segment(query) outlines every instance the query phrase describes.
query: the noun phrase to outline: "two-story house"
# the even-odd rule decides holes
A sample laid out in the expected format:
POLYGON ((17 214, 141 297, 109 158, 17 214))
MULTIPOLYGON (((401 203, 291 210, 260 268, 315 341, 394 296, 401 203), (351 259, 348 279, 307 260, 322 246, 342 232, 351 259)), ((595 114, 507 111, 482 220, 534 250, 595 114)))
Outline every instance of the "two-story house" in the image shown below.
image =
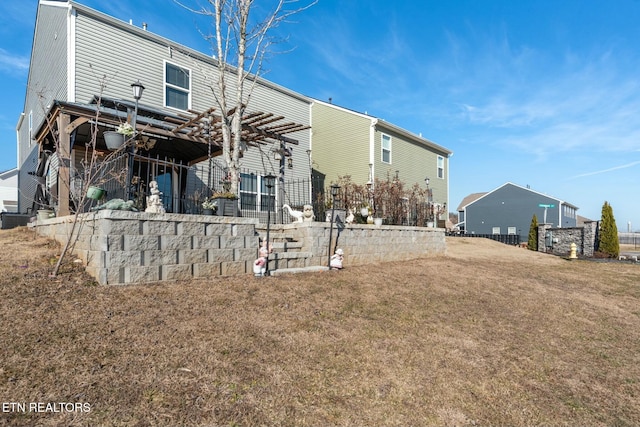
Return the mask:
POLYGON ((460 227, 467 234, 501 234, 520 235, 520 241, 526 241, 532 218, 535 213, 538 223, 546 223, 554 227, 576 227, 578 218, 576 206, 561 199, 508 182, 493 190, 485 193, 474 193, 464 198, 458 208, 460 227))
POLYGON ((312 136, 313 163, 315 172, 323 175, 326 182, 335 182, 339 176, 350 175, 354 182, 361 184, 377 179, 381 180, 398 178, 409 186, 416 184, 429 187, 432 204, 443 206, 449 206, 449 160, 452 152, 446 148, 381 119, 357 112, 326 102, 314 100, 312 106, 313 127, 312 136))
MULTIPOLYGON (((212 93, 218 71, 215 59, 139 27, 114 18, 71 0, 65 1, 39 0, 23 116, 18 129, 19 211, 25 213, 34 208, 45 192, 49 196, 44 203, 53 205, 60 216, 70 213, 69 195, 88 184, 81 181, 83 161, 93 137, 102 159, 110 155, 102 135, 107 131, 112 131, 125 121, 134 121, 139 135, 132 162, 121 158, 130 178, 136 175, 141 183, 156 180, 162 186, 165 208, 170 212, 195 212, 195 208, 184 201, 193 195, 196 181, 218 188, 222 165, 218 163, 222 140, 215 123, 219 118, 212 93), (215 162, 216 178, 206 177, 195 166, 208 167, 211 175, 210 161, 215 162), (139 82, 144 88, 140 98, 134 100, 132 89, 139 82)), ((243 137, 248 147, 242 160, 241 203, 250 204, 258 210, 266 208, 260 199, 266 193, 263 177, 270 173, 290 180, 308 178, 308 151, 310 147, 310 99, 263 79, 258 79, 243 119, 243 137), (284 150, 289 157, 292 168, 282 168, 284 150)), ((114 188, 109 197, 126 196, 114 188)), ((128 179, 125 190, 130 192, 133 179, 128 179)), ((233 79, 229 79, 228 86, 233 90, 233 79)))

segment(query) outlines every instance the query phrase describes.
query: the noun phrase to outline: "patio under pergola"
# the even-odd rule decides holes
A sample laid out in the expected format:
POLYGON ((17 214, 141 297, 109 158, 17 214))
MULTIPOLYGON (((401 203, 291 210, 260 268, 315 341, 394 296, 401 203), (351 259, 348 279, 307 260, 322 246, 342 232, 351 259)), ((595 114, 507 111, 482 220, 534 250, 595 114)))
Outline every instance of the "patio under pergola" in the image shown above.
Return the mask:
MULTIPOLYGON (((192 166, 222 154, 222 118, 215 108, 210 108, 205 111, 188 111, 180 113, 155 108, 120 99, 100 98, 96 96, 88 103, 79 103, 55 101, 47 112, 47 119, 35 135, 35 140, 39 145, 40 152, 50 152, 58 155, 58 183, 51 195, 57 202, 57 216, 63 216, 71 214, 70 197, 72 177, 70 171, 75 165, 71 155, 73 149, 82 151, 95 150, 101 159, 110 155, 103 136, 105 131, 113 130, 123 123, 135 123, 136 138, 121 154, 127 166, 127 175, 130 182, 133 168, 144 169, 148 159, 158 159, 165 169, 180 165, 192 166)), ((298 141, 287 135, 310 128, 310 126, 286 121, 285 117, 268 112, 256 111, 244 113, 242 119, 242 142, 247 145, 278 144, 284 150, 287 144, 297 145, 298 141)), ((34 174, 43 173, 40 167, 34 174)), ((82 183, 83 189, 90 183, 82 183)))

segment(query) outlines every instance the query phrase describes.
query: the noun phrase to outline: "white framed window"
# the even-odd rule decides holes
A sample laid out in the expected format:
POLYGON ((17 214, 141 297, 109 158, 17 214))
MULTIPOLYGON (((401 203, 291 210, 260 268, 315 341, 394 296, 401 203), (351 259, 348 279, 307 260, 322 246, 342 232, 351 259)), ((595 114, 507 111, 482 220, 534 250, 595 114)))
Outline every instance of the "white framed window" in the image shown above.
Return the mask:
POLYGON ((164 93, 165 99, 164 106, 182 110, 189 110, 191 103, 191 70, 166 62, 165 63, 165 89, 164 93))
POLYGON ((515 227, 508 227, 508 233, 509 235, 513 235, 517 234, 517 228, 515 227))
POLYGON ((384 164, 385 163, 391 164, 391 136, 382 133, 381 138, 381 160, 384 164))
POLYGON ((492 234, 501 234, 501 232, 500 227, 493 227, 492 230, 492 234))
POLYGON ((240 180, 240 196, 241 208, 265 212, 269 209, 273 212, 275 209, 275 188, 271 190, 273 195, 269 196, 269 192, 266 186, 266 182, 262 176, 259 176, 252 173, 241 173, 240 180))
POLYGON ((437 156, 437 177, 440 179, 444 179, 444 157, 440 156, 437 156))

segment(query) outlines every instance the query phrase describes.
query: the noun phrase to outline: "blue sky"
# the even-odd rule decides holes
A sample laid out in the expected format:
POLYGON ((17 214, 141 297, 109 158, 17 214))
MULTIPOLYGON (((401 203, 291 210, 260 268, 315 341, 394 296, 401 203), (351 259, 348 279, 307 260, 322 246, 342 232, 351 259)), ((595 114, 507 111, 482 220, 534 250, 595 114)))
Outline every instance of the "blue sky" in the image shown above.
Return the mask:
MULTIPOLYGON (((640 230, 640 4, 640 0, 619 0, 608 2, 597 0, 414 0, 323 0, 278 30, 289 39, 276 48, 286 52, 270 57, 266 78, 302 94, 374 115, 449 148, 454 154, 450 161, 450 206, 454 209, 468 193, 490 191, 508 181, 577 204, 581 216, 599 220, 603 201, 612 204, 620 231, 626 231, 630 221, 634 230, 640 230)), ((0 5, 0 72, 3 95, 0 99, 0 171, 16 167, 15 127, 23 105, 37 0, 3 0, 0 5)), ((169 0, 83 0, 79 2, 136 25, 146 22, 150 31, 205 52, 211 51, 196 29, 208 26, 169 0)))

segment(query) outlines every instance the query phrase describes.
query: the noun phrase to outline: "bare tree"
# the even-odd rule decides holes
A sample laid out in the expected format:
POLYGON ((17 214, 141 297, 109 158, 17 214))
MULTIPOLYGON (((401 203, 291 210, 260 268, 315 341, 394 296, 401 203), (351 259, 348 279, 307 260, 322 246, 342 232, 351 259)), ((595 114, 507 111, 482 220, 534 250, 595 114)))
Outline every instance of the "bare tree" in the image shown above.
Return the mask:
POLYGON ((213 18, 213 34, 201 33, 214 47, 218 72, 210 88, 220 115, 223 142, 222 153, 231 181, 231 192, 238 194, 240 160, 246 145, 242 138, 242 118, 250 100, 252 92, 258 78, 263 72, 263 61, 266 55, 272 52, 271 47, 279 40, 272 35, 273 30, 292 16, 305 10, 318 2, 314 0, 300 7, 298 0, 277 0, 272 10, 254 22, 252 13, 257 2, 253 0, 208 0, 208 5, 197 9, 191 8, 179 0, 173 0, 177 4, 194 13, 213 18), (227 85, 227 78, 236 80, 227 85))

